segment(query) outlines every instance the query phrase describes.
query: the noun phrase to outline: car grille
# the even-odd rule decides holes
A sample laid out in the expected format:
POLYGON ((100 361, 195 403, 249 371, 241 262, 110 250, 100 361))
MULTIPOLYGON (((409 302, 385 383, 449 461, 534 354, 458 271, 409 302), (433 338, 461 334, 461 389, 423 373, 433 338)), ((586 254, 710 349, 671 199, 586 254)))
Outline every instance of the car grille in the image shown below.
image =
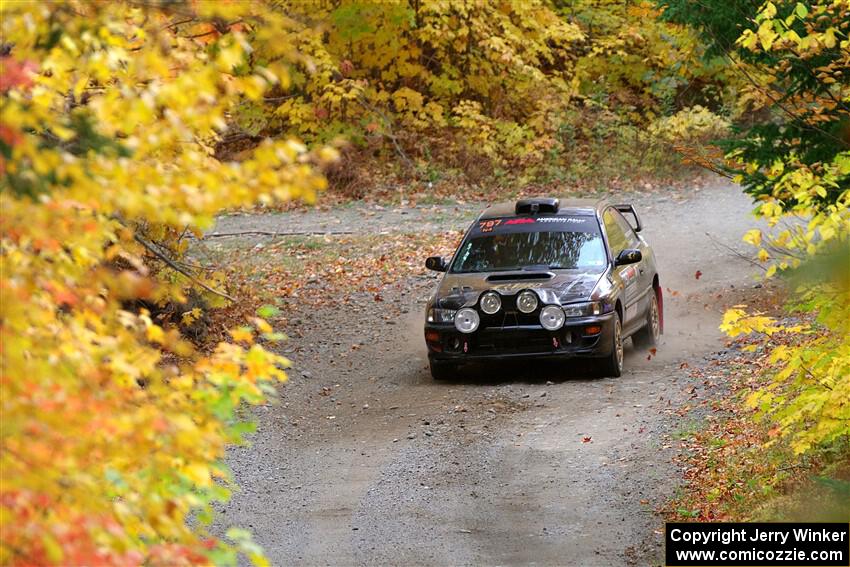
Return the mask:
POLYGON ((599 337, 582 337, 580 328, 565 328, 555 332, 546 331, 538 325, 522 325, 524 326, 484 327, 472 335, 464 335, 457 333, 445 333, 441 339, 443 351, 449 353, 463 353, 473 357, 477 355, 492 355, 568 353, 582 350, 593 347, 599 337))
POLYGON ((477 343, 473 352, 482 353, 488 352, 501 353, 536 353, 556 350, 554 338, 563 346, 566 342, 562 333, 554 333, 541 329, 537 330, 519 331, 498 328, 482 330, 477 338, 477 343))
MULTIPOLYGON (((495 315, 488 315, 480 313, 482 319, 481 323, 483 327, 489 327, 506 328, 522 326, 539 326, 539 308, 528 315, 518 311, 513 305, 506 305, 505 308, 495 315)), ((503 298, 503 302, 514 301, 515 297, 503 298)))

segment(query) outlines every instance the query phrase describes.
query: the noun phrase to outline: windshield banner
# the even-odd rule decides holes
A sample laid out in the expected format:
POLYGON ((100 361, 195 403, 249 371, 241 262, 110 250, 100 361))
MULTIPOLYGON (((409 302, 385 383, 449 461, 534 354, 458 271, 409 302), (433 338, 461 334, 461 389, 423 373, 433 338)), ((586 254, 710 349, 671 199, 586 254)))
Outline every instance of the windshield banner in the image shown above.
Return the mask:
POLYGON ((554 231, 599 232, 598 224, 594 216, 542 216, 538 217, 516 217, 479 220, 473 229, 473 235, 493 233, 554 231))

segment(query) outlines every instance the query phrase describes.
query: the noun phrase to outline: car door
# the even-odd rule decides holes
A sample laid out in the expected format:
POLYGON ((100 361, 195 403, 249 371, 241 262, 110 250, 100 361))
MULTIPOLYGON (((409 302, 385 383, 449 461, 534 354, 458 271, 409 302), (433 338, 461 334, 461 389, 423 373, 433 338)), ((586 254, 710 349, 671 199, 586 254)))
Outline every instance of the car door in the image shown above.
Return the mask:
MULTIPOLYGON (((621 266, 615 266, 614 269, 623 285, 622 301, 623 305, 623 326, 624 330, 632 327, 640 314, 638 302, 640 298, 639 271, 639 263, 621 266)), ((636 239, 630 238, 627 232, 617 218, 625 222, 621 215, 614 208, 610 207, 603 212, 602 218, 609 246, 614 260, 625 249, 638 247, 636 239)))
POLYGON ((641 325, 649 308, 651 296, 653 272, 652 250, 637 233, 620 211, 615 208, 612 212, 615 221, 625 233, 628 248, 641 250, 642 260, 633 265, 637 271, 637 282, 634 301, 635 305, 634 317, 637 325, 641 325))

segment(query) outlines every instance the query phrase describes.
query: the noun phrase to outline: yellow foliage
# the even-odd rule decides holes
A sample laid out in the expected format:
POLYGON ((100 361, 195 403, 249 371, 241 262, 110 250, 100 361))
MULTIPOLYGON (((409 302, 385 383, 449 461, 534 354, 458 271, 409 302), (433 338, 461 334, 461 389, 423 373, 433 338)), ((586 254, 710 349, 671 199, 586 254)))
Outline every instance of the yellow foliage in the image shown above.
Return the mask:
MULTIPOLYGON (((185 252, 184 233, 208 230, 218 210, 264 201, 313 198, 326 182, 309 164, 335 157, 331 151, 312 153, 295 140, 265 140, 241 162, 222 162, 214 157, 214 145, 228 131, 230 118, 240 106, 290 82, 284 62, 296 56, 292 43, 269 41, 280 31, 291 29, 289 18, 263 4, 198 2, 180 8, 193 11, 191 23, 180 24, 166 3, 160 8, 132 2, 79 2, 66 3, 2 3, 2 36, 12 52, 4 58, 0 105, 2 222, 0 296, 3 371, 0 440, 0 564, 155 564, 234 563, 234 548, 206 533, 203 522, 186 523, 190 513, 203 520, 214 501, 227 497, 226 485, 211 479, 228 479, 222 460, 226 444, 241 440, 234 411, 241 403, 264 403, 272 382, 285 380, 285 359, 252 344, 253 329, 236 329, 232 337, 246 345, 220 344, 210 356, 195 355, 177 331, 152 320, 135 302, 181 302, 188 282, 170 271, 153 280, 148 265, 154 251, 185 252), (245 66, 256 41, 262 41, 275 64, 245 66), (164 349, 184 357, 179 365, 163 359, 164 349)), ((236 533, 231 542, 262 563, 262 558, 249 540, 236 533)), ((210 289, 224 289, 214 274, 202 282, 210 289)), ((255 320, 258 332, 273 338, 267 322, 255 320)), ((185 324, 201 313, 196 308, 181 314, 185 324)))
MULTIPOLYGON (((359 0, 325 3, 297 0, 278 1, 278 9, 293 18, 295 44, 307 57, 298 62, 291 99, 276 105, 270 124, 285 131, 293 130, 317 140, 336 131, 356 131, 358 122, 367 125, 367 133, 381 132, 378 122, 388 127, 395 121, 418 138, 453 125, 453 118, 467 119, 458 129, 457 142, 475 153, 499 157, 522 157, 530 151, 528 117, 560 113, 576 92, 572 49, 584 37, 578 26, 559 16, 545 0, 508 0, 504 2, 454 2, 443 0, 366 2, 359 0), (469 104, 477 104, 477 118, 471 118, 469 104), (482 127, 471 140, 467 135, 478 124, 482 127)), ((263 45, 257 47, 258 58, 265 58, 263 45)))
MULTIPOLYGON (((846 184, 850 170, 850 151, 836 137, 831 159, 809 164, 794 145, 772 163, 762 164, 738 149, 727 157, 738 160, 747 175, 759 174, 759 185, 770 189, 760 192, 756 214, 774 228, 782 221, 789 221, 782 230, 766 231, 750 230, 743 239, 758 248, 759 261, 768 262, 767 278, 781 273, 792 285, 793 301, 792 310, 811 314, 812 320, 796 326, 786 326, 757 315, 749 316, 738 307, 727 312, 721 328, 732 336, 753 331, 769 336, 778 332, 793 334, 796 344, 775 346, 767 343, 774 369, 772 385, 753 394, 748 402, 760 409, 760 415, 776 423, 781 439, 788 439, 795 452, 802 453, 850 437, 850 188, 846 184)), ((754 19, 758 27, 744 31, 737 42, 752 53, 783 53, 797 61, 810 62, 813 58, 823 56, 815 77, 818 89, 798 91, 782 100, 784 112, 801 112, 796 120, 817 132, 826 120, 847 121, 850 86, 843 77, 850 64, 850 40, 843 34, 840 51, 826 52, 838 46, 835 27, 828 26, 829 21, 846 22, 850 4, 847 0, 836 0, 813 4, 797 3, 791 13, 779 19, 777 6, 770 1, 763 5, 754 19), (836 112, 829 118, 823 117, 825 111, 836 112)), ((774 105, 774 97, 761 103, 774 105)))
POLYGON ((693 144, 713 140, 729 134, 730 123, 724 118, 701 106, 697 105, 680 111, 670 116, 659 119, 653 122, 648 129, 650 135, 671 144, 693 144))

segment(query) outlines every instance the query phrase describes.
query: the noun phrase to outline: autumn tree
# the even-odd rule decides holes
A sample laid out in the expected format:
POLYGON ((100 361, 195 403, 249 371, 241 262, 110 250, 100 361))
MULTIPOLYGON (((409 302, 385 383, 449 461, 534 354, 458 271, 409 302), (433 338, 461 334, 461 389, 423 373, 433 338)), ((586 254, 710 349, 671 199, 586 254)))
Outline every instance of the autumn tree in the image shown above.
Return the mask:
POLYGON ((233 342, 220 344, 207 355, 198 354, 176 329, 156 319, 142 305, 181 304, 190 289, 217 299, 227 294, 222 282, 193 273, 180 257, 189 237, 210 227, 215 214, 224 208, 298 198, 310 200, 325 182, 310 164, 334 157, 326 150, 313 154, 294 139, 261 140, 241 162, 216 160, 215 151, 241 107, 289 84, 289 65, 299 54, 277 34, 292 27, 288 19, 262 3, 164 3, 161 8, 136 2, 72 2, 64 3, 4 2, 2 6, 2 51, 0 81, 1 262, 2 402, 0 409, 0 561, 4 564, 181 564, 213 561, 231 563, 236 549, 263 560, 245 532, 233 529, 223 541, 205 532, 212 502, 227 497, 229 473, 222 460, 226 444, 240 441, 245 428, 234 413, 242 403, 263 403, 284 374, 285 360, 256 343, 278 338, 261 314, 232 332, 233 342), (251 58, 255 42, 263 43, 268 59, 261 64, 251 58))
MULTIPOLYGON (((850 184, 850 175, 837 165, 850 149, 850 84, 846 77, 850 67, 846 46, 850 25, 850 4, 844 0, 825 2, 807 2, 785 1, 761 3, 750 0, 716 1, 672 0, 666 3, 665 18, 696 26, 711 53, 724 55, 731 71, 744 79, 745 91, 741 96, 751 114, 767 113, 766 118, 739 128, 739 135, 724 142, 723 147, 734 160, 726 168, 733 175, 737 175, 748 193, 757 199, 775 196, 790 175, 800 175, 804 169, 810 176, 829 179, 830 183, 816 184, 823 195, 814 196, 817 205, 836 203, 850 184)), ((792 192, 785 191, 778 203, 787 211, 800 203, 792 192)))
POLYGON ((768 277, 779 274, 790 284, 789 312, 804 316, 801 324, 790 326, 740 306, 726 313, 722 328, 733 336, 748 333, 763 333, 773 366, 772 380, 749 399, 761 416, 776 425, 780 440, 787 441, 796 454, 844 444, 850 437, 850 231, 850 81, 850 2, 844 0, 816 2, 770 1, 763 3, 672 0, 667 2, 667 17, 696 26, 710 45, 710 51, 725 54, 732 71, 745 78, 748 86, 742 97, 755 119, 738 127, 738 135, 720 143, 726 149, 725 162, 718 167, 734 177, 755 200, 755 214, 768 222, 772 230, 750 230, 744 239, 758 248, 758 259, 765 263, 768 277), (769 337, 777 333, 792 333, 797 341, 795 346, 773 345, 769 337))
POLYGON ((734 102, 722 59, 707 53, 705 44, 690 26, 661 18, 663 10, 651 1, 624 2, 616 0, 554 0, 554 4, 562 17, 578 25, 585 35, 580 44, 576 72, 579 82, 579 94, 583 97, 604 104, 614 112, 628 117, 633 124, 645 124, 657 117, 669 115, 689 107, 700 106, 719 113, 734 102))
POLYGON ((574 43, 583 36, 579 28, 559 17, 546 0, 512 0, 505 2, 418 0, 315 2, 281 0, 275 6, 300 26, 299 49, 314 56, 292 72, 293 87, 288 96, 254 107, 255 128, 295 132, 310 140, 328 140, 339 135, 362 145, 375 136, 385 141, 397 159, 409 167, 413 165, 410 155, 422 154, 420 146, 435 130, 439 139, 451 141, 453 150, 473 151, 498 161, 507 156, 520 157, 544 151, 556 115, 575 91, 573 68, 575 58, 574 43))

